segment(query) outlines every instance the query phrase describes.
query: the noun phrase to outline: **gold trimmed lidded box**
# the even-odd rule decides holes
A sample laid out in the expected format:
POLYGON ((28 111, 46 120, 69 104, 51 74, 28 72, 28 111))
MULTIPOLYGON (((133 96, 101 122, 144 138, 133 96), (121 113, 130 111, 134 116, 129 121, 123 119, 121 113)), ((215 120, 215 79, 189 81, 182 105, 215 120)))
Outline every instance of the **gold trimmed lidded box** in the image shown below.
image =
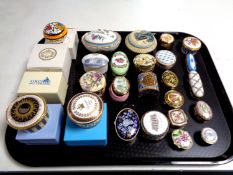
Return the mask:
POLYGON ((175 65, 176 61, 176 55, 172 52, 168 50, 160 50, 156 52, 155 57, 157 61, 158 66, 164 69, 170 69, 175 65))
POLYGON ((113 51, 117 49, 121 42, 121 36, 116 32, 109 30, 99 29, 97 30, 88 32, 83 35, 81 40, 83 45, 85 46, 85 48, 91 52, 108 52, 113 51))
POLYGON ((102 54, 96 53, 86 54, 82 59, 82 62, 85 72, 92 71, 98 71, 102 73, 103 74, 105 74, 108 70, 108 64, 109 60, 108 57, 102 54))
POLYGON ((188 54, 189 53, 193 54, 193 55, 197 53, 201 47, 202 45, 201 41, 197 38, 196 37, 188 36, 187 38, 186 36, 183 40, 182 45, 182 49, 181 49, 184 54, 188 54))
POLYGON ((93 93, 89 93, 86 92, 82 93, 77 94, 71 98, 67 106, 67 112, 70 119, 81 128, 89 128, 93 127, 97 125, 101 119, 104 107, 103 102, 103 100, 97 95, 93 93))
POLYGON ((178 147, 180 149, 187 150, 192 148, 193 144, 193 140, 188 131, 187 131, 180 129, 177 129, 173 130, 172 134, 172 138, 174 145, 178 147))
POLYGON ((139 53, 147 53, 151 52, 155 50, 157 46, 157 41, 153 33, 149 32, 150 31, 140 30, 136 30, 127 35, 126 40, 125 38, 125 43, 128 49, 132 51, 132 52, 139 53))
POLYGON ((158 141, 163 139, 166 135, 169 130, 169 122, 166 116, 162 113, 158 111, 148 111, 142 116, 141 121, 141 127, 144 133, 144 136, 149 139, 152 140, 158 141))
POLYGON ((63 42, 67 35, 68 31, 67 27, 63 24, 59 22, 51 22, 47 24, 44 28, 43 33, 45 40, 46 43, 54 44, 58 44, 63 43, 63 42))
POLYGON ((49 104, 60 104, 58 103, 64 104, 68 86, 66 81, 62 72, 36 72, 26 71, 24 73, 17 91, 17 95, 20 96, 28 94, 37 94, 45 98, 46 102, 49 104))
POLYGON ((138 54, 133 60, 134 65, 137 71, 140 72, 144 72, 153 71, 156 63, 156 60, 154 56, 149 54, 138 54))
POLYGON ((169 110, 168 113, 168 117, 170 122, 173 127, 177 127, 178 128, 183 127, 187 125, 188 121, 187 115, 185 113, 182 109, 171 109, 173 110, 169 110))
POLYGON ((43 128, 46 124, 49 118, 48 112, 48 108, 46 102, 44 98, 37 95, 26 95, 19 97, 12 102, 10 104, 7 109, 6 114, 6 119, 9 126, 17 130, 24 130, 28 132, 35 132, 43 128))
POLYGON ((33 49, 29 58, 27 65, 27 70, 30 71, 40 71, 63 72, 66 82, 68 82, 71 64, 71 59, 69 50, 67 46, 62 44, 36 44, 33 49))
POLYGON ((84 92, 90 92, 95 93, 100 96, 104 96, 103 95, 105 91, 106 85, 106 81, 105 77, 101 72, 97 71, 89 71, 82 75, 79 81, 81 87, 84 92))
POLYGON ((217 142, 218 138, 217 132, 213 129, 209 127, 206 127, 202 129, 201 132, 201 137, 204 142, 210 145, 215 144, 217 142))
POLYGON ((176 74, 173 72, 169 70, 167 70, 163 72, 162 77, 162 81, 167 87, 172 88, 172 89, 177 87, 179 82, 179 80, 176 74))
POLYGON ((197 118, 202 121, 207 121, 212 119, 213 117, 213 113, 211 108, 206 102, 202 101, 198 101, 195 106, 194 108, 194 112, 197 118))
POLYGON ((167 49, 171 48, 173 44, 175 39, 174 39, 173 35, 172 35, 168 33, 162 33, 159 40, 160 41, 160 45, 166 49, 167 49))
POLYGON ((120 51, 116 51, 118 52, 115 52, 112 56, 110 63, 111 69, 114 75, 118 76, 122 76, 126 75, 129 68, 129 64, 130 64, 127 56, 124 52, 120 51))
POLYGON ((182 107, 184 103, 184 99, 183 95, 179 92, 175 90, 171 90, 167 92, 166 91, 164 98, 164 102, 169 106, 173 108, 178 108, 182 107))

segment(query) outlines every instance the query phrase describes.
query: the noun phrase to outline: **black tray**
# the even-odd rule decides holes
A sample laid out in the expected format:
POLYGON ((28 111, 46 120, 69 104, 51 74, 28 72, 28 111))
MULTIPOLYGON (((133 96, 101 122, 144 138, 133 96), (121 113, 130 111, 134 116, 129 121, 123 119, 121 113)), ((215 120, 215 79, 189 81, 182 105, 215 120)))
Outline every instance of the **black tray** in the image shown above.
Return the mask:
MULTIPOLYGON (((197 63, 197 67, 203 81, 205 92, 205 96, 200 99, 207 102, 212 108, 214 115, 213 120, 203 123, 199 123, 195 118, 193 114, 193 106, 197 100, 193 99, 190 95, 190 93, 185 62, 185 55, 181 53, 181 47, 182 39, 189 35, 185 33, 170 32, 175 36, 175 41, 174 46, 170 49, 177 55, 177 64, 171 69, 176 73, 180 80, 177 90, 181 92, 185 98, 185 104, 182 108, 188 115, 189 120, 188 125, 184 128, 190 133, 194 140, 194 144, 191 150, 184 151, 180 151, 175 148, 171 141, 170 131, 166 138, 157 143, 146 140, 142 137, 142 131, 139 132, 138 138, 133 145, 126 144, 119 139, 115 133, 113 122, 114 122, 116 115, 122 108, 129 107, 135 109, 140 116, 147 111, 152 110, 158 110, 166 114, 169 109, 163 103, 163 99, 164 93, 168 90, 160 83, 160 90, 159 98, 137 98, 137 74, 134 69, 132 61, 136 54, 128 50, 125 46, 124 42, 126 35, 130 32, 119 32, 122 37, 122 42, 117 50, 123 51, 127 54, 131 64, 129 71, 126 77, 130 80, 131 85, 130 96, 126 102, 122 103, 117 103, 111 100, 107 90, 104 99, 108 106, 108 143, 106 147, 69 147, 65 145, 63 141, 58 145, 54 146, 30 146, 22 144, 15 140, 16 131, 7 126, 5 139, 8 150, 11 156, 20 163, 30 166, 68 166, 73 165, 77 166, 84 165, 126 165, 179 164, 200 164, 200 162, 204 164, 222 164, 232 160, 233 150, 233 146, 231 138, 231 133, 233 133, 233 112, 232 107, 222 84, 208 50, 204 42, 201 49, 195 56, 197 63), (217 131, 219 138, 216 144, 209 146, 203 145, 200 138, 200 129, 208 126, 213 128, 217 131)), ((75 94, 82 91, 78 82, 80 77, 84 72, 81 60, 84 55, 89 53, 80 42, 78 48, 77 59, 72 61, 69 80, 69 85, 66 100, 64 107, 65 110, 68 100, 75 94)), ((113 78, 110 68, 107 74, 107 89, 113 78)), ((163 70, 156 67, 154 71, 157 75, 160 82, 163 70)), ((64 120, 61 135, 63 139, 65 122, 64 120)), ((78 32, 79 39, 86 32, 78 32)), ((158 40, 161 32, 156 32, 155 35, 158 40)), ((106 54, 110 59, 113 53, 106 54)), ((161 48, 158 46, 157 51, 161 48)), ((40 43, 44 43, 43 39, 40 43)))

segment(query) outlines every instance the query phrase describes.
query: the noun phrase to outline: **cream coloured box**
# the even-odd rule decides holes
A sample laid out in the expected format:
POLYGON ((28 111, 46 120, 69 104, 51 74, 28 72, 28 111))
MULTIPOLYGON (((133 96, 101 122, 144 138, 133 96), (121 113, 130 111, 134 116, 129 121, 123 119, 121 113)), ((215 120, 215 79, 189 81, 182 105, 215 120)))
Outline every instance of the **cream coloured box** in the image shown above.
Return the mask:
POLYGON ((71 59, 69 50, 67 46, 66 45, 58 44, 36 44, 33 49, 29 58, 27 65, 27 70, 32 71, 54 71, 52 72, 62 71, 66 80, 67 83, 68 81, 71 64, 71 59))
MULTIPOLYGON (((76 59, 77 52, 79 40, 78 38, 77 29, 75 28, 68 28, 68 32, 66 37, 61 45, 63 45, 63 44, 68 46, 70 53, 72 59, 76 59)), ((45 41, 45 44, 54 44, 47 41, 45 41)))
POLYGON ((43 96, 46 99, 47 103, 59 103, 64 104, 67 90, 68 86, 66 82, 62 72, 32 72, 26 71, 23 76, 17 91, 18 96, 21 96, 27 94, 35 94, 43 96))

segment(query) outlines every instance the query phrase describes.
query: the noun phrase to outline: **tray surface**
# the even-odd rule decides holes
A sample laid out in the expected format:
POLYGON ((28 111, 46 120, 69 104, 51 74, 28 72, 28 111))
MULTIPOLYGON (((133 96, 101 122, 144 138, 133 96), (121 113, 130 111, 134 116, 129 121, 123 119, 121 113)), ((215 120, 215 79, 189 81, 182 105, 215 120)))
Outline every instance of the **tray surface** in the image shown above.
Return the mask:
MULTIPOLYGON (((115 132, 113 123, 118 112, 122 109, 128 107, 132 108, 139 114, 140 118, 146 112, 150 110, 157 110, 166 114, 169 109, 163 103, 164 94, 169 90, 161 83, 161 76, 164 71, 156 66, 154 71, 157 75, 160 88, 160 92, 158 97, 149 97, 138 98, 137 85, 137 74, 132 61, 136 54, 128 50, 125 45, 124 40, 126 36, 129 32, 119 32, 122 37, 122 41, 119 47, 116 51, 122 51, 126 53, 130 62, 130 67, 126 77, 130 82, 131 86, 129 99, 123 103, 117 103, 112 100, 106 90, 104 100, 108 106, 108 143, 106 147, 68 147, 62 141, 59 145, 49 146, 30 146, 22 144, 15 140, 16 131, 7 126, 6 135, 6 144, 9 152, 14 159, 23 164, 31 166, 48 166, 89 165, 117 165, 158 164, 172 164, 181 162, 194 164, 200 161, 207 164, 219 164, 225 161, 230 161, 233 154, 231 135, 233 133, 232 118, 233 111, 230 103, 206 46, 203 44, 200 50, 195 56, 197 63, 197 70, 201 76, 205 92, 205 96, 199 99, 205 101, 211 106, 214 115, 212 120, 202 123, 198 122, 193 113, 193 108, 197 100, 190 96, 190 92, 186 67, 185 62, 185 56, 181 51, 181 46, 183 38, 190 35, 183 33, 179 33, 171 32, 175 38, 175 42, 173 46, 170 50, 177 56, 177 63, 171 70, 176 73, 179 79, 179 85, 176 89, 184 95, 185 103, 182 108, 188 116, 188 125, 183 129, 188 130, 194 141, 193 147, 190 150, 182 151, 176 149, 171 140, 171 132, 174 128, 170 128, 168 135, 162 141, 158 142, 149 141, 143 138, 141 129, 137 138, 136 142, 132 145, 122 142, 117 136, 115 132), (208 146, 202 144, 200 137, 200 132, 203 127, 212 127, 217 131, 219 139, 216 144, 208 146)), ((90 52, 80 42, 78 48, 77 59, 72 61, 68 86, 66 101, 64 110, 70 98, 77 93, 82 92, 78 81, 84 71, 81 61, 82 57, 90 52)), ((109 67, 107 75, 107 89, 114 78, 109 67)), ((158 41, 161 32, 156 32, 155 35, 158 41)), ((78 32, 79 39, 86 32, 78 32)), ((65 121, 64 120, 61 137, 63 138, 65 121)), ((105 54, 110 59, 114 52, 105 54)), ((160 46, 155 50, 161 50, 160 46)))

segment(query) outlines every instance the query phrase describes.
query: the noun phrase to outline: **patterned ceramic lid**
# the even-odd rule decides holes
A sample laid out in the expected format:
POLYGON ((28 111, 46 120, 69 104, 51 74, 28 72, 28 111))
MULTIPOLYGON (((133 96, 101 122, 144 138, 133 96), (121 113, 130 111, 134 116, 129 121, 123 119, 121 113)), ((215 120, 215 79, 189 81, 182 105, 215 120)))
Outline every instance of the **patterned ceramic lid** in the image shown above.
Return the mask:
POLYGON ((141 121, 142 128, 144 132, 148 135, 153 136, 160 136, 166 134, 169 128, 169 123, 167 117, 162 113, 158 111, 150 111, 146 113, 145 113, 142 118, 141 121))
POLYGON ((174 145, 175 145, 179 148, 183 149, 187 149, 186 150, 191 148, 193 144, 192 138, 191 137, 188 132, 181 129, 177 129, 173 131, 172 134, 172 138, 174 145))
POLYGON ((81 93, 77 94, 71 98, 67 106, 67 109, 68 115, 71 119, 73 121, 76 123, 88 123, 96 121, 100 117, 101 117, 103 110, 103 102, 101 98, 97 95, 92 93, 81 93))
POLYGON ((156 60, 154 56, 149 54, 138 54, 133 60, 134 64, 140 66, 150 66, 156 64, 156 60))
POLYGON ((118 51, 119 52, 115 52, 112 57, 111 60, 111 67, 124 68, 128 66, 129 66, 129 61, 127 56, 124 52, 118 51))
POLYGON ((82 75, 82 78, 81 76, 79 83, 80 81, 80 85, 83 90, 87 92, 97 92, 103 89, 104 87, 105 89, 106 84, 106 80, 103 74, 97 71, 89 71, 82 75))
POLYGON ((192 51, 197 51, 201 48, 201 44, 202 45, 200 40, 194 37, 188 36, 190 37, 185 37, 183 40, 183 47, 184 47, 192 51))
POLYGON ((165 103, 169 105, 170 107, 177 108, 181 108, 179 107, 183 106, 184 102, 184 98, 182 94, 180 92, 173 90, 169 90, 171 91, 166 92, 164 97, 165 103))
POLYGON ((135 139, 139 131, 140 124, 139 123, 139 119, 137 114, 134 110, 129 108, 124 108, 126 109, 121 110, 118 114, 115 120, 115 129, 117 134, 119 138, 125 141, 131 141, 135 139))
POLYGON ((24 130, 29 129, 35 126, 41 122, 44 117, 46 117, 47 113, 47 105, 44 99, 45 98, 40 97, 36 95, 25 95, 20 97, 19 97, 11 103, 7 109, 6 114, 6 119, 9 125, 13 128, 19 130, 24 130))
POLYGON ((181 109, 172 109, 174 110, 170 110, 168 111, 168 115, 171 125, 172 125, 176 127, 181 127, 185 125, 186 125, 188 120, 186 115, 184 111, 181 109))
POLYGON ((175 64, 176 62, 176 57, 174 53, 168 50, 161 50, 157 51, 155 56, 157 60, 158 63, 164 66, 170 66, 175 64))
POLYGON ((206 102, 202 101, 198 101, 195 106, 195 111, 196 115, 198 115, 201 119, 206 120, 211 120, 213 118, 213 114, 212 110, 208 104, 206 102))
POLYGON ((204 127, 201 131, 201 137, 203 140, 205 142, 209 144, 215 144, 217 142, 218 138, 216 131, 214 129, 207 127, 205 129, 204 127))
POLYGON ((112 87, 114 91, 117 95, 124 95, 128 93, 130 88, 130 84, 128 80, 128 79, 123 76, 118 76, 114 78, 112 85, 112 87))
POLYGON ((179 80, 175 73, 169 70, 165 70, 167 71, 163 72, 162 76, 162 80, 165 85, 169 87, 174 88, 178 86, 179 80))
POLYGON ((105 66, 107 63, 108 65, 109 60, 108 57, 102 54, 96 53, 90 53, 92 54, 85 55, 82 59, 82 63, 86 66, 94 68, 99 68, 105 66))
POLYGON ((43 32, 44 30, 44 34, 49 35, 57 35, 62 33, 65 29, 65 27, 62 23, 58 22, 52 22, 50 23, 49 23, 45 26, 43 32))
POLYGON ((163 33, 162 35, 161 33, 160 40, 162 42, 168 44, 170 44, 174 42, 174 38, 171 34, 167 33, 163 33))

